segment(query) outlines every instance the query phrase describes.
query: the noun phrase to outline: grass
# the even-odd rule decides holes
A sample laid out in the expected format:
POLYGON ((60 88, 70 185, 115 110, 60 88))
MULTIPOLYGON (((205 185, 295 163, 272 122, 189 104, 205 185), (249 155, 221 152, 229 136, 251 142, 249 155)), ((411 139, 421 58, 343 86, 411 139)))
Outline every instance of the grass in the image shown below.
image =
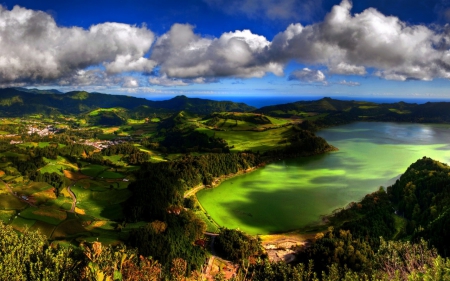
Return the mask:
POLYGON ((67 169, 67 167, 66 165, 54 164, 48 164, 40 169, 39 168, 39 172, 43 174, 46 173, 57 173, 57 174, 62 176, 64 175, 62 171, 66 169, 67 169))
POLYGON ((83 210, 90 216, 100 219, 112 220, 113 219, 119 219, 123 217, 122 208, 119 204, 124 201, 130 196, 130 192, 126 189, 119 190, 113 189, 109 189, 105 191, 93 191, 85 188, 78 185, 72 187, 72 190, 75 194, 77 198, 77 207, 83 210))
POLYGON ((59 210, 48 206, 43 206, 45 207, 30 207, 21 212, 20 215, 21 217, 38 221, 42 221, 49 224, 53 225, 57 225, 63 221, 67 218, 67 213, 64 211, 59 210))
POLYGON ((258 132, 254 131, 216 131, 205 128, 200 128, 196 130, 207 134, 211 137, 215 132, 216 137, 219 137, 224 139, 228 142, 229 146, 234 146, 231 151, 240 151, 247 150, 258 151, 262 152, 273 149, 279 147, 279 143, 290 135, 290 126, 258 132))
POLYGON ((393 216, 395 223, 395 233, 392 238, 392 240, 396 240, 398 237, 406 227, 407 223, 407 221, 406 219, 396 215, 393 215, 393 216))
POLYGON ((100 165, 92 164, 91 165, 84 167, 81 170, 82 173, 86 175, 91 177, 95 177, 97 176, 105 170, 106 170, 110 167, 100 165))
POLYGON ((107 170, 105 171, 99 175, 101 178, 110 179, 117 179, 124 178, 124 175, 120 173, 115 172, 110 170, 107 170))
POLYGON ((283 119, 274 117, 266 116, 271 122, 272 124, 277 125, 284 125, 291 122, 290 121, 290 120, 283 119))
POLYGON ((5 210, 20 210, 26 207, 28 205, 24 202, 23 202, 14 196, 8 193, 2 193, 4 194, 0 194, 0 209, 5 210))
POLYGON ((110 156, 103 156, 103 160, 104 159, 110 160, 113 164, 121 166, 125 166, 127 163, 121 160, 123 156, 121 155, 114 155, 110 156))
POLYGON ((30 228, 30 230, 34 231, 38 231, 48 237, 51 237, 51 235, 56 227, 55 225, 47 223, 47 222, 36 220, 36 221, 30 228))
POLYGON ((217 233, 219 232, 219 228, 216 223, 214 223, 212 219, 207 216, 204 211, 200 210, 196 211, 195 212, 196 216, 201 219, 205 223, 207 227, 206 230, 208 232, 217 233))
POLYGON ((113 134, 97 134, 97 138, 100 140, 112 140, 116 138, 117 138, 117 136, 113 134))
POLYGON ((72 202, 72 199, 68 197, 60 196, 55 199, 47 202, 46 205, 56 207, 65 210, 70 210, 72 202))
POLYGON ((13 216, 15 216, 16 212, 15 210, 0 210, 0 221, 3 221, 4 223, 8 223, 13 216))
POLYGON ((115 107, 116 108, 102 108, 91 111, 88 115, 91 116, 96 116, 103 112, 120 112, 124 111, 124 109, 115 107))
POLYGON ((406 110, 401 110, 393 108, 390 108, 389 111, 399 114, 410 114, 411 112, 412 111, 406 110))
POLYGON ((23 232, 27 229, 28 229, 34 225, 36 221, 34 220, 26 219, 19 216, 14 216, 10 224, 13 228, 21 232, 23 232))
POLYGON ((80 221, 76 219, 68 219, 57 226, 53 232, 51 237, 49 238, 54 239, 72 237, 74 237, 82 235, 90 235, 82 225, 80 221))
POLYGON ((369 109, 378 108, 378 106, 374 105, 376 106, 372 106, 364 105, 363 106, 359 106, 360 109, 369 109))

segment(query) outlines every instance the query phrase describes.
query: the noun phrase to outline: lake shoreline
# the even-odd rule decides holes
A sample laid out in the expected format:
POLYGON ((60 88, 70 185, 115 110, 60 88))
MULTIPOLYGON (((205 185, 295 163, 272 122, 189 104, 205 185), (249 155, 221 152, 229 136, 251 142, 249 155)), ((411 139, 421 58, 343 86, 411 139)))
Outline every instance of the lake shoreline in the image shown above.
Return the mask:
MULTIPOLYGON (((269 164, 279 161, 303 157, 308 157, 326 154, 327 153, 338 151, 339 149, 329 144, 329 148, 319 153, 314 152, 310 153, 303 153, 297 154, 292 155, 282 154, 276 157, 268 157, 265 161, 258 165, 244 170, 239 170, 238 172, 217 177, 213 179, 212 185, 208 185, 200 184, 190 189, 184 193, 184 198, 193 197, 198 204, 200 208, 210 220, 214 224, 219 228, 224 227, 219 224, 210 216, 208 216, 208 213, 197 198, 196 193, 204 189, 212 189, 218 187, 222 183, 227 180, 246 174, 254 172, 264 167, 269 164)), ((307 234, 300 232, 302 228, 297 228, 285 231, 262 234, 266 236, 277 235, 290 234, 294 233, 301 234, 307 234)))

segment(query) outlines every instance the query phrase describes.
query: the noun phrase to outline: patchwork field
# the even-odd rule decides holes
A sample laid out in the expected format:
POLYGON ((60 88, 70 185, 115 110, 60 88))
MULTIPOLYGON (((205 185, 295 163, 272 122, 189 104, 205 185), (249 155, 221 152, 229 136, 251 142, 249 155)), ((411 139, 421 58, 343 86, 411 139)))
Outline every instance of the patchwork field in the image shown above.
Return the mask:
POLYGON ((230 150, 235 151, 240 151, 247 150, 258 151, 262 152, 279 147, 280 142, 283 141, 290 136, 292 127, 288 126, 279 128, 267 130, 259 132, 255 131, 221 131, 211 130, 207 128, 198 128, 197 130, 210 136, 216 136, 224 139, 228 142, 229 146, 235 146, 230 150))

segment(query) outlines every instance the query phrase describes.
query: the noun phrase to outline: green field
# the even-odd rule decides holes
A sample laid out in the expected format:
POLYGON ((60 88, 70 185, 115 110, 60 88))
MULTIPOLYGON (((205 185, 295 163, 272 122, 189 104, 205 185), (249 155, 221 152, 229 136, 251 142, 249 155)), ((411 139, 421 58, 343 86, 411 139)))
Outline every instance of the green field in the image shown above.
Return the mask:
POLYGON ((120 173, 112 171, 112 168, 111 170, 107 170, 100 174, 100 178, 111 179, 119 179, 124 178, 124 175, 120 173))
POLYGON ((291 127, 287 127, 277 128, 259 132, 253 131, 216 131, 205 128, 200 128, 196 130, 207 134, 210 136, 216 135, 214 136, 225 139, 228 142, 229 146, 234 146, 233 151, 240 151, 247 150, 258 151, 262 152, 273 149, 279 147, 279 143, 289 137, 291 131, 291 127))
POLYGON ((99 165, 93 164, 89 164, 91 165, 86 166, 81 169, 81 172, 86 175, 91 177, 95 177, 102 173, 104 171, 108 169, 110 167, 99 165))
POLYGON ((0 209, 5 210, 20 210, 26 207, 28 205, 27 204, 21 201, 14 196, 8 193, 2 193, 4 194, 0 194, 0 209))
POLYGON ((121 112, 126 111, 122 108, 118 108, 116 107, 114 108, 102 108, 95 110, 92 111, 87 115, 92 116, 96 116, 102 113, 103 112, 121 112))
POLYGON ((64 220, 65 220, 67 216, 65 211, 62 211, 56 208, 48 207, 40 207, 42 208, 34 207, 29 207, 22 211, 21 210, 20 216, 27 219, 33 219, 31 220, 41 221, 52 225, 56 225, 60 223, 64 220))
POLYGON ((118 189, 110 189, 103 191, 93 191, 89 189, 86 189, 78 184, 71 188, 75 194, 77 198, 77 207, 84 210, 85 214, 98 219, 104 219, 108 220, 119 219, 123 217, 121 204, 124 201, 130 196, 130 192, 126 189, 116 190, 118 189))
POLYGON ((0 210, 0 221, 3 221, 3 223, 8 223, 12 217, 16 215, 16 211, 14 210, 0 210))
POLYGON ((113 164, 121 166, 126 166, 127 164, 127 163, 121 160, 123 156, 121 155, 113 155, 111 156, 103 156, 103 160, 104 159, 110 160, 113 164))

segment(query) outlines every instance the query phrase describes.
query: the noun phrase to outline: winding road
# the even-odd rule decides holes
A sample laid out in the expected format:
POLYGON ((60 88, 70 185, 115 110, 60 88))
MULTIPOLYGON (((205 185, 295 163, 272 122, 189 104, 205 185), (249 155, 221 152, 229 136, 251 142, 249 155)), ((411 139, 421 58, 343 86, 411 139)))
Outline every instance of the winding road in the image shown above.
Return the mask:
POLYGON ((76 204, 77 202, 75 194, 71 191, 71 187, 75 185, 76 183, 75 181, 73 184, 67 187, 67 190, 70 195, 72 198, 72 205, 70 211, 70 212, 74 213, 75 211, 76 204))

